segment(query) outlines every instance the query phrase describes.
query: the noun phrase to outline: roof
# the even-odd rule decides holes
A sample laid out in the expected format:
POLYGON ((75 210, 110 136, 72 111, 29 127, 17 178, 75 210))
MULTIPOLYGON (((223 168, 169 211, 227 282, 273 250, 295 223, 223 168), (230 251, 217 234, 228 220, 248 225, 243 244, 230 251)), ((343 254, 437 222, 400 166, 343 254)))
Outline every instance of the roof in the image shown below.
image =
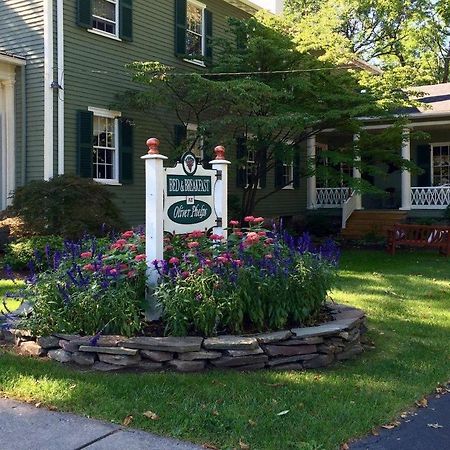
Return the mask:
POLYGON ((248 0, 224 0, 225 2, 230 4, 236 7, 249 13, 250 14, 254 14, 258 11, 262 9, 263 8, 259 6, 248 0))
POLYGON ((4 62, 9 63, 16 65, 25 65, 26 61, 25 57, 19 56, 5 50, 0 50, 0 62, 4 62))
POLYGON ((423 114, 450 113, 450 83, 440 83, 442 84, 437 84, 413 87, 408 90, 410 94, 425 106, 419 106, 412 108, 408 108, 407 113, 410 114, 423 114))

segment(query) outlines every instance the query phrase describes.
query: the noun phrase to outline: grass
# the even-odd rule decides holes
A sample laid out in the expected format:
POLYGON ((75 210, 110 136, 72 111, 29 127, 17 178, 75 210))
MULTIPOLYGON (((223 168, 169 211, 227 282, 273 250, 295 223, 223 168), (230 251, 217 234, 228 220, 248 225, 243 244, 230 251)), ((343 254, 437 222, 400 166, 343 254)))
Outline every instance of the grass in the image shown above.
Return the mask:
POLYGON ((7 311, 12 311, 20 305, 20 301, 13 299, 5 297, 8 292, 16 290, 18 287, 23 285, 23 283, 19 281, 15 282, 11 280, 0 279, 0 314, 7 311), (5 307, 6 304, 6 309, 5 307))
POLYGON ((450 375, 450 348, 448 344, 450 329, 450 261, 435 254, 401 252, 394 257, 375 251, 346 251, 343 256, 339 284, 332 297, 337 301, 366 309, 369 318, 370 336, 376 348, 365 353, 357 360, 341 364, 331 369, 310 371, 304 373, 263 371, 250 373, 220 372, 216 371, 203 374, 101 374, 76 372, 54 363, 21 357, 6 353, 0 357, 0 392, 11 397, 53 405, 60 409, 119 423, 130 413, 134 418, 131 426, 153 432, 193 441, 201 444, 210 443, 221 449, 241 448, 239 442, 250 445, 251 449, 283 449, 310 450, 335 449, 350 438, 366 434, 374 427, 389 422, 440 383, 446 382, 450 375), (142 415, 148 409, 158 414, 161 419, 152 421, 142 415), (276 415, 288 409, 288 414, 276 415))

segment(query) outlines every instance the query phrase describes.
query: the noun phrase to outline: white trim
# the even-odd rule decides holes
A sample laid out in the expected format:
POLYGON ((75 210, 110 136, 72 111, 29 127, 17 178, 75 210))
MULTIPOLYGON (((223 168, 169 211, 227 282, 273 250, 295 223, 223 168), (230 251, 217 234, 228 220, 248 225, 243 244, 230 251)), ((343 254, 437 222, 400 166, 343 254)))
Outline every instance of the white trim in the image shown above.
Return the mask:
POLYGON ((16 56, 11 56, 6 54, 0 53, 0 62, 2 62, 19 66, 25 66, 26 62, 25 58, 16 56))
POLYGON ((122 116, 122 113, 118 111, 110 110, 102 108, 94 107, 88 107, 88 111, 95 113, 93 114, 95 115, 114 119, 122 116))
POLYGON ((437 187, 442 186, 442 184, 438 185, 434 185, 434 170, 435 166, 434 161, 434 148, 437 147, 448 147, 450 151, 450 142, 439 142, 437 143, 433 143, 429 144, 430 146, 430 186, 437 187))
MULTIPOLYGON (((201 13, 201 56, 205 57, 206 49, 206 36, 205 19, 205 15, 206 5, 195 0, 187 0, 186 5, 186 9, 189 3, 202 10, 201 13)), ((183 60, 202 67, 206 67, 205 63, 201 60, 185 58, 183 60)), ((186 38, 188 32, 193 33, 198 35, 199 34, 188 30, 186 25, 186 38)), ((187 10, 186 13, 187 15, 187 10)))
POLYGON ((89 29, 87 29, 88 32, 94 34, 98 35, 114 40, 122 42, 122 39, 120 38, 116 35, 93 28, 89 29))
POLYGON ((203 61, 194 59, 183 58, 183 61, 189 63, 202 67, 206 67, 205 63, 203 61))
POLYGON ((53 100, 54 94, 50 84, 54 81, 53 76, 54 60, 53 53, 54 49, 53 22, 53 0, 47 0, 43 2, 44 47, 44 122, 44 139, 43 143, 44 147, 44 170, 43 174, 44 180, 48 180, 53 177, 54 173, 53 167, 54 161, 54 152, 53 131, 54 127, 53 106, 53 100))
POLYGON ((254 14, 258 11, 263 9, 262 7, 248 0, 224 0, 225 2, 251 14, 254 14))
POLYGON ((101 184, 112 186, 122 186, 122 183, 114 179, 103 179, 93 178, 93 182, 94 181, 101 184))
POLYGON ((64 118, 65 112, 64 93, 65 95, 64 86, 64 6, 64 0, 57 0, 57 76, 58 76, 57 80, 60 87, 57 91, 58 99, 57 103, 58 107, 57 113, 58 117, 57 122, 57 133, 58 175, 63 175, 65 171, 65 139, 64 118))

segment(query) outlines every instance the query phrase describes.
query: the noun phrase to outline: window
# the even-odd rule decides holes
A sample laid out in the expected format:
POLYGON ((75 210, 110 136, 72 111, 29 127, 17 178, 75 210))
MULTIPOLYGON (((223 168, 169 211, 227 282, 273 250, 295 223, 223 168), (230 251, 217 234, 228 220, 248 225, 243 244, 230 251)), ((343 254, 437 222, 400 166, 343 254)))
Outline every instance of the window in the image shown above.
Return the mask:
MULTIPOLYGON (((253 186, 256 175, 257 167, 257 165, 255 157, 255 150, 251 148, 248 148, 247 153, 247 159, 245 168, 246 172, 246 187, 249 186, 253 186)), ((261 187, 260 184, 260 180, 258 180, 258 184, 257 188, 259 189, 261 187)), ((261 174, 260 177, 261 179, 261 174)))
POLYGON ((118 182, 118 121, 117 117, 120 116, 120 113, 104 110, 98 110, 94 108, 90 108, 93 113, 93 155, 92 159, 93 169, 93 179, 100 182, 118 182))
MULTIPOLYGON (((329 172, 325 172, 325 177, 319 178, 317 181, 317 188, 326 188, 343 187, 347 187, 346 179, 353 176, 353 167, 344 162, 338 162, 335 164, 331 164, 328 157, 324 156, 322 152, 328 152, 328 145, 326 144, 317 143, 316 148, 317 162, 319 166, 328 167, 334 169, 329 172), (336 177, 340 177, 340 181, 336 181, 336 177), (329 178, 331 173, 332 180, 329 178)), ((318 168, 318 172, 320 175, 320 168, 318 168)))
POLYGON ((294 166, 293 162, 289 162, 291 163, 283 163, 283 168, 282 181, 283 189, 293 189, 294 187, 293 183, 294 179, 294 166))
POLYGON ((197 135, 197 124, 188 124, 186 131, 186 137, 188 142, 191 147, 191 152, 195 155, 198 160, 203 160, 204 154, 203 149, 204 141, 202 137, 197 135))
POLYGON ((114 39, 126 41, 132 41, 132 25, 133 21, 132 12, 132 0, 77 0, 77 24, 90 32, 114 39))
POLYGON ((444 143, 442 144, 432 144, 432 149, 431 180, 433 186, 439 186, 446 185, 450 184, 450 143, 444 143))
POLYGON ((205 6, 197 2, 192 1, 188 1, 186 15, 187 13, 186 30, 186 55, 194 59, 204 56, 204 12, 205 6))
POLYGON ((92 28, 103 32, 112 34, 117 36, 118 0, 92 0, 92 28))

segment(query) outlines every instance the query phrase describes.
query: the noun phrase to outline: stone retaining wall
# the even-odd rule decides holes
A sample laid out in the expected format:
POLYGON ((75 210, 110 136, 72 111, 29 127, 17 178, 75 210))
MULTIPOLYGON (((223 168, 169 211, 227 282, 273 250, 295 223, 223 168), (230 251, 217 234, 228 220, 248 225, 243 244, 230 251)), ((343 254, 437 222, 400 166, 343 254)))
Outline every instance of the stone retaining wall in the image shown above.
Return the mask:
POLYGON ((126 338, 122 336, 101 336, 93 346, 92 336, 84 337, 77 335, 55 334, 51 336, 34 338, 28 333, 20 330, 3 330, 3 339, 15 343, 21 354, 36 356, 45 356, 62 363, 71 363, 101 371, 114 371, 129 367, 147 371, 172 370, 183 372, 200 371, 211 368, 246 370, 269 368, 284 370, 299 370, 323 367, 338 361, 348 359, 362 352, 361 337, 366 330, 366 320, 364 311, 342 305, 330 304, 334 320, 318 326, 301 328, 265 333, 249 336, 236 336, 230 335, 207 338, 197 337, 142 337, 126 338))

